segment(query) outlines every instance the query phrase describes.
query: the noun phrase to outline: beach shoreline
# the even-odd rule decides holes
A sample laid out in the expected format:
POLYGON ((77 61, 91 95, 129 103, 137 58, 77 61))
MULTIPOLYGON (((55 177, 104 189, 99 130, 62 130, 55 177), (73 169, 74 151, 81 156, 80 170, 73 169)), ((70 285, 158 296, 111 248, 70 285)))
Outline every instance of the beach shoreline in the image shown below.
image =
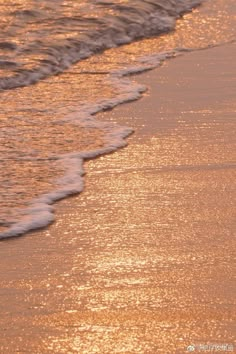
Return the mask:
POLYGON ((235 115, 235 63, 236 49, 233 43, 221 47, 190 53, 166 62, 162 67, 135 77, 136 82, 148 85, 149 90, 141 100, 120 106, 111 111, 98 114, 98 119, 115 121, 135 128, 135 133, 128 139, 129 145, 123 150, 86 162, 85 189, 82 194, 56 203, 56 222, 44 230, 36 231, 18 239, 8 240, 1 243, 1 279, 2 299, 0 307, 2 334, 0 344, 0 350, 5 353, 23 352, 40 353, 151 353, 185 353, 189 345, 195 345, 197 350, 203 345, 226 345, 233 349, 234 340, 233 327, 235 308, 235 300, 233 282, 233 262, 235 251, 233 206, 235 201, 235 145, 234 141, 235 115))

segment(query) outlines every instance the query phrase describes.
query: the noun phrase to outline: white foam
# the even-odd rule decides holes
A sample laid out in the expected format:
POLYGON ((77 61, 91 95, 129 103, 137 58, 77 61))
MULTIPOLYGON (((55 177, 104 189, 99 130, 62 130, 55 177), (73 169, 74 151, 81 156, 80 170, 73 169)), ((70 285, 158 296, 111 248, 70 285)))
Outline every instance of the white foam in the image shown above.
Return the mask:
POLYGON ((54 209, 51 204, 71 194, 80 193, 83 189, 84 184, 83 179, 84 172, 83 165, 84 160, 94 158, 104 154, 112 152, 127 145, 125 138, 133 132, 133 128, 117 126, 109 122, 104 122, 97 120, 95 114, 107 108, 111 108, 125 102, 138 99, 146 89, 145 86, 135 83, 129 79, 128 75, 151 69, 159 65, 162 61, 175 55, 175 52, 169 52, 149 57, 142 57, 140 60, 140 65, 127 67, 125 70, 118 70, 110 72, 110 80, 113 86, 117 88, 119 93, 115 97, 98 101, 95 105, 88 104, 81 107, 78 112, 66 116, 63 121, 76 123, 85 128, 97 128, 105 132, 104 143, 104 147, 89 151, 81 151, 70 153, 55 157, 65 170, 65 175, 56 181, 55 187, 54 191, 42 195, 32 201, 29 207, 24 210, 21 220, 12 225, 9 229, 0 234, 1 239, 22 235, 28 231, 46 226, 51 223, 54 219, 53 213, 54 209))

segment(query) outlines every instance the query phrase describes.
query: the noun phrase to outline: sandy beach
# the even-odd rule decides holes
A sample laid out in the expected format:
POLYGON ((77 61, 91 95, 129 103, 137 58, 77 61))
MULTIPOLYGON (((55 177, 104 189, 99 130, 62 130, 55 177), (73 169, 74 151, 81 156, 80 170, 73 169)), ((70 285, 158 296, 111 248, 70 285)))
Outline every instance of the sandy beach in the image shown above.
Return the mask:
POLYGON ((235 237, 235 130, 236 44, 228 44, 221 47, 192 52, 166 62, 162 67, 131 78, 148 86, 148 90, 141 100, 121 106, 99 115, 99 119, 115 121, 122 125, 134 127, 135 133, 128 139, 129 145, 124 149, 86 163, 86 188, 82 194, 56 203, 56 222, 44 230, 31 233, 23 237, 1 242, 0 255, 1 279, 0 325, 1 329, 0 353, 93 353, 152 354, 185 353, 191 344, 196 351, 203 351, 201 346, 219 345, 219 352, 232 352, 235 338, 235 285, 234 281, 235 237))

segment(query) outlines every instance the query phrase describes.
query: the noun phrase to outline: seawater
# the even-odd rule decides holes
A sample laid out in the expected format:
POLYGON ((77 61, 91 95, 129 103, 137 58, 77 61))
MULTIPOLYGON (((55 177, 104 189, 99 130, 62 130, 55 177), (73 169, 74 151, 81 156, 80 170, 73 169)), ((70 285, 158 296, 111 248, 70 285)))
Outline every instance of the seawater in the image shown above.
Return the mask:
POLYGON ((28 231, 48 224, 54 220, 52 203, 64 197, 83 190, 83 160, 113 151, 126 144, 125 138, 132 132, 132 128, 119 126, 114 122, 101 122, 93 115, 102 110, 111 108, 121 103, 139 98, 146 88, 134 82, 128 75, 156 67, 166 59, 190 51, 214 45, 221 45, 236 38, 231 10, 236 7, 231 0, 226 3, 222 0, 212 1, 212 8, 198 25, 198 32, 191 33, 191 25, 194 21, 194 17, 179 18, 201 4, 200 0, 185 0, 73 1, 53 0, 43 1, 31 0, 6 1, 0 0, 1 29, 0 34, 0 100, 1 104, 0 123, 0 238, 7 238, 23 234, 28 231), (173 35, 177 19, 180 27, 184 23, 182 36, 173 35), (227 28, 227 36, 222 35, 222 17, 227 28), (186 30, 190 30, 187 41, 185 37, 186 30))

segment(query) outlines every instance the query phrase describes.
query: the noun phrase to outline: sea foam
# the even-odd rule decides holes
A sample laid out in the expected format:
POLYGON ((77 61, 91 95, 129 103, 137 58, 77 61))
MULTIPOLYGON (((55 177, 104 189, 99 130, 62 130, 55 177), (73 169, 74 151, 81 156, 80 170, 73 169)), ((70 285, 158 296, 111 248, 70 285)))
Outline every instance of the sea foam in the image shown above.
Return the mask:
POLYGON ((56 158, 66 171, 64 175, 55 182, 55 188, 52 192, 41 195, 30 202, 29 207, 25 208, 22 213, 20 221, 16 222, 5 231, 0 233, 0 239, 19 236, 31 230, 44 227, 54 221, 54 209, 51 204, 69 195, 79 193, 83 190, 84 184, 83 177, 84 173, 83 162, 88 159, 92 159, 105 154, 110 153, 122 147, 125 147, 127 143, 125 139, 133 132, 132 128, 119 126, 115 126, 109 122, 100 121, 96 119, 96 113, 129 101, 137 100, 147 88, 143 85, 137 84, 130 80, 129 75, 152 69, 160 65, 163 61, 181 53, 171 52, 157 54, 152 56, 141 57, 139 66, 131 66, 125 69, 112 71, 110 74, 110 80, 113 86, 117 87, 119 94, 115 97, 111 99, 104 99, 93 105, 87 105, 81 106, 78 112, 65 116, 62 122, 67 122, 79 123, 79 126, 85 128, 97 128, 105 132, 104 141, 104 146, 98 149, 84 152, 80 151, 61 155, 56 158))

